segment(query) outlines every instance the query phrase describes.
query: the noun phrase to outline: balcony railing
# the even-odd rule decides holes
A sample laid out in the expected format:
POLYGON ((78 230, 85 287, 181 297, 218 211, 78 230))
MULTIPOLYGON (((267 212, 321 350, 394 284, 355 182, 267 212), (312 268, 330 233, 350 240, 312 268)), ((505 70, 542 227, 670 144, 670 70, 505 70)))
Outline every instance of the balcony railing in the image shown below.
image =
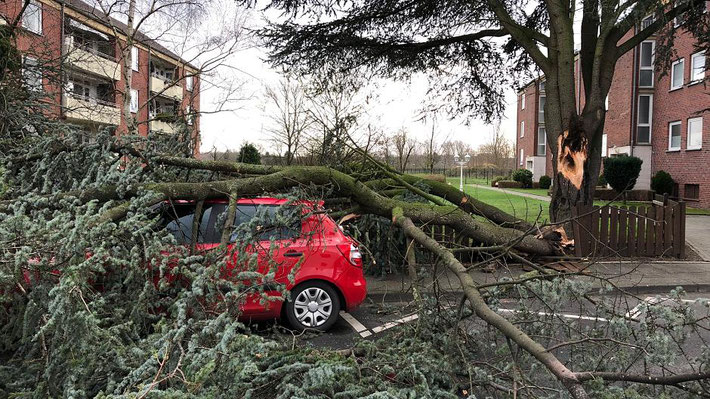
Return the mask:
POLYGON ((100 99, 70 93, 63 95, 64 99, 65 115, 67 119, 100 124, 113 125, 120 125, 121 114, 120 110, 115 103, 100 99))
POLYGON ((120 66, 113 57, 103 53, 87 47, 76 44, 68 37, 64 45, 65 53, 68 63, 73 67, 100 76, 113 80, 120 80, 120 66))
POLYGON ((181 101, 183 97, 183 88, 174 81, 167 81, 162 77, 151 76, 151 91, 162 96, 176 100, 181 101))

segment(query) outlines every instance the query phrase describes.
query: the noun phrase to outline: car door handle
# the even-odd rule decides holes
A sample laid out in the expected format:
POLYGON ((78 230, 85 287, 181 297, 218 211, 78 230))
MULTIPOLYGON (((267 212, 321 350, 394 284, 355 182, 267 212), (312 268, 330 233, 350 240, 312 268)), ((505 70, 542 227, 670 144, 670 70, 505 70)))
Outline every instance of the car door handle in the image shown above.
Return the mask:
POLYGON ((299 257, 303 255, 303 254, 304 253, 293 250, 290 250, 285 253, 284 252, 284 257, 299 257))

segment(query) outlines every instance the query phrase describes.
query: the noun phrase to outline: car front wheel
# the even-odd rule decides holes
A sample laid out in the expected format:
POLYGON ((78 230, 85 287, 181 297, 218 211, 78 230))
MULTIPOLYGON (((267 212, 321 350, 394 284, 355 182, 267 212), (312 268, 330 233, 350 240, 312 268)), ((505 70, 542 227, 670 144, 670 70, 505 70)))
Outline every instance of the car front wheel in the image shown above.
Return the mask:
POLYGON ((327 331, 337 320, 341 306, 339 297, 333 288, 328 284, 318 281, 303 283, 291 292, 291 299, 286 304, 286 314, 288 321, 294 328, 299 330, 312 329, 323 331, 327 331))

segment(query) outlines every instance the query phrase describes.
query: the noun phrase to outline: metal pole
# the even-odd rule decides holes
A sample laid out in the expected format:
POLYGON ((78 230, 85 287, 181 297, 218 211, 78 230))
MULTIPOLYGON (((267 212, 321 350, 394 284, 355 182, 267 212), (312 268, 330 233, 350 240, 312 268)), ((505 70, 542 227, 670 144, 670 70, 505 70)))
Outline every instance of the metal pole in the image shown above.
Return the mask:
POLYGON ((459 190, 463 192, 463 163, 460 163, 460 185, 459 190))

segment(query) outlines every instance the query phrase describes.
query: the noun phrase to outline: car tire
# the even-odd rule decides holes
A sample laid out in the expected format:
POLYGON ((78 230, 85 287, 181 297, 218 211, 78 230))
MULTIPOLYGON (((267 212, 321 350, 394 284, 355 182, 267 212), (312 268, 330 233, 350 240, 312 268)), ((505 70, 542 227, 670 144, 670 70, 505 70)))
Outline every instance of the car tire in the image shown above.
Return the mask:
POLYGON ((291 291, 290 299, 286 304, 286 318, 292 328, 300 331, 309 329, 310 330, 328 331, 338 319, 341 306, 340 299, 335 289, 330 285, 321 281, 308 281, 301 284, 291 291))

